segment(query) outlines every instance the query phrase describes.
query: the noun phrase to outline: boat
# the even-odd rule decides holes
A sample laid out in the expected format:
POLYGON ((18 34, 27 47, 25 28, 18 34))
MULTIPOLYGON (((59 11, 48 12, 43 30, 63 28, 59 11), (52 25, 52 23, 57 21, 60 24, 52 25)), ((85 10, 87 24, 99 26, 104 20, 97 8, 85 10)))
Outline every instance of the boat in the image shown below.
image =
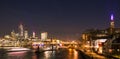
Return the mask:
POLYGON ((13 52, 18 51, 29 51, 30 49, 29 48, 19 47, 12 47, 6 50, 9 52, 13 52))
POLYGON ((4 49, 9 52, 22 51, 29 51, 30 49, 29 48, 19 47, 2 47, 2 49, 4 49))

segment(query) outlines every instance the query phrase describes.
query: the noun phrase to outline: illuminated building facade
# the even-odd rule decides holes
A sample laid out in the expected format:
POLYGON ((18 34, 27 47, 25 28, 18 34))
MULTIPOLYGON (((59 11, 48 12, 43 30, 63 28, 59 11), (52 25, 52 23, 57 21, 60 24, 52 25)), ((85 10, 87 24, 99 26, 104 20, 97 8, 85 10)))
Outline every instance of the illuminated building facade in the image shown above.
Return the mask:
POLYGON ((14 29, 11 33, 11 36, 14 41, 16 38, 16 32, 15 34, 14 29))
POLYGON ((47 40, 48 33, 46 32, 42 32, 41 35, 41 40, 43 41, 47 40))
POLYGON ((35 35, 36 35, 34 31, 32 34, 33 39, 34 37, 35 39, 35 35))
POLYGON ((24 34, 25 39, 29 38, 28 37, 28 31, 25 31, 24 34))
POLYGON ((20 34, 19 32, 20 37, 23 37, 24 33, 23 25, 21 24, 20 24, 19 28, 20 34))
MULTIPOLYGON (((100 55, 103 51, 103 49, 104 45, 102 45, 106 42, 105 41, 118 38, 120 37, 120 28, 115 28, 114 19, 113 13, 112 15, 111 13, 110 24, 109 28, 104 29, 100 30, 99 29, 95 30, 97 29, 90 30, 86 30, 82 35, 82 40, 83 46, 85 46, 87 45, 84 43, 90 42, 89 45, 86 46, 88 47, 89 46, 90 48, 92 46, 95 52, 100 53, 100 55)), ((111 44, 109 43, 111 42, 107 43, 107 44, 111 44)), ((87 47, 85 47, 85 48, 86 48, 87 47)))

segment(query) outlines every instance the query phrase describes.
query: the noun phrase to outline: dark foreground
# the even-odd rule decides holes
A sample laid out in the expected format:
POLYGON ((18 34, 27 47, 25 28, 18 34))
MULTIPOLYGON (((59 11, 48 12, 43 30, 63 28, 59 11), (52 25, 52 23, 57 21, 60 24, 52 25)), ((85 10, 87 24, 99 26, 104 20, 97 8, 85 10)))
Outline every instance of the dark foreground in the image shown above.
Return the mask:
POLYGON ((74 49, 60 49, 56 51, 47 51, 39 53, 35 53, 31 51, 27 51, 13 52, 7 52, 4 50, 0 50, 0 59, 86 59, 87 57, 88 56, 83 56, 84 54, 79 51, 77 51, 74 49))

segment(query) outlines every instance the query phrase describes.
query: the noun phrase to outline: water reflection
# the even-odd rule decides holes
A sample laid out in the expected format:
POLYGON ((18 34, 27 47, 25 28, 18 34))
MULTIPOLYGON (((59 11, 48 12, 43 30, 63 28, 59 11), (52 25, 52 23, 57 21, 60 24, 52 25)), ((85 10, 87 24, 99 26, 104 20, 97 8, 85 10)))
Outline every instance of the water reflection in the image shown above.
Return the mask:
POLYGON ((55 55, 55 51, 46 51, 42 53, 34 53, 32 57, 32 59, 54 59, 55 55))
POLYGON ((7 54, 9 55, 7 55, 8 59, 28 59, 30 56, 28 56, 27 51, 8 52, 7 54), (28 57, 27 56, 28 56, 28 57))
POLYGON ((44 59, 50 59, 51 57, 55 57, 55 51, 46 51, 44 54, 46 58, 44 59))
POLYGON ((78 59, 78 52, 74 49, 69 49, 68 58, 69 59, 78 59))
POLYGON ((6 53, 9 55, 7 56, 24 56, 26 53, 26 51, 21 51, 17 52, 10 52, 6 53))
POLYGON ((0 49, 0 59, 7 59, 6 55, 7 56, 5 49, 4 51, 4 49, 0 49))
POLYGON ((0 59, 79 59, 78 53, 79 55, 78 51, 77 51, 74 49, 60 49, 62 50, 54 51, 47 51, 39 53, 35 53, 31 51, 25 51, 13 52, 9 52, 3 51, 5 50, 0 51, 0 59))
POLYGON ((74 59, 78 59, 78 51, 74 50, 74 59))

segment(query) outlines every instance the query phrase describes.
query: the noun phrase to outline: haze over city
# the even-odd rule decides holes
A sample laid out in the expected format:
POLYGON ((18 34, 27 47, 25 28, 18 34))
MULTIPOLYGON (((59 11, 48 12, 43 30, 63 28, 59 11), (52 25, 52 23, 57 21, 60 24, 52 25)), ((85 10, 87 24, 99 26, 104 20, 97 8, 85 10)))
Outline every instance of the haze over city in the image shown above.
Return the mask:
POLYGON ((7 1, 1 1, 0 4, 0 36, 2 36, 6 34, 11 34, 9 33, 13 30, 17 31, 18 29, 19 24, 22 23, 25 29, 26 29, 30 32, 28 33, 32 33, 32 31, 35 31, 37 35, 40 35, 40 32, 44 32, 42 31, 48 32, 48 34, 52 37, 58 38, 61 39, 78 39, 83 31, 87 29, 95 28, 96 29, 104 29, 109 27, 110 17, 111 13, 112 14, 114 15, 115 27, 120 27, 120 1, 118 0, 98 0, 100 1, 94 0, 86 0, 82 1, 78 0, 35 0, 25 0, 27 1, 21 0, 9 0, 7 1))
POLYGON ((0 59, 120 59, 120 0, 0 0, 0 59))

